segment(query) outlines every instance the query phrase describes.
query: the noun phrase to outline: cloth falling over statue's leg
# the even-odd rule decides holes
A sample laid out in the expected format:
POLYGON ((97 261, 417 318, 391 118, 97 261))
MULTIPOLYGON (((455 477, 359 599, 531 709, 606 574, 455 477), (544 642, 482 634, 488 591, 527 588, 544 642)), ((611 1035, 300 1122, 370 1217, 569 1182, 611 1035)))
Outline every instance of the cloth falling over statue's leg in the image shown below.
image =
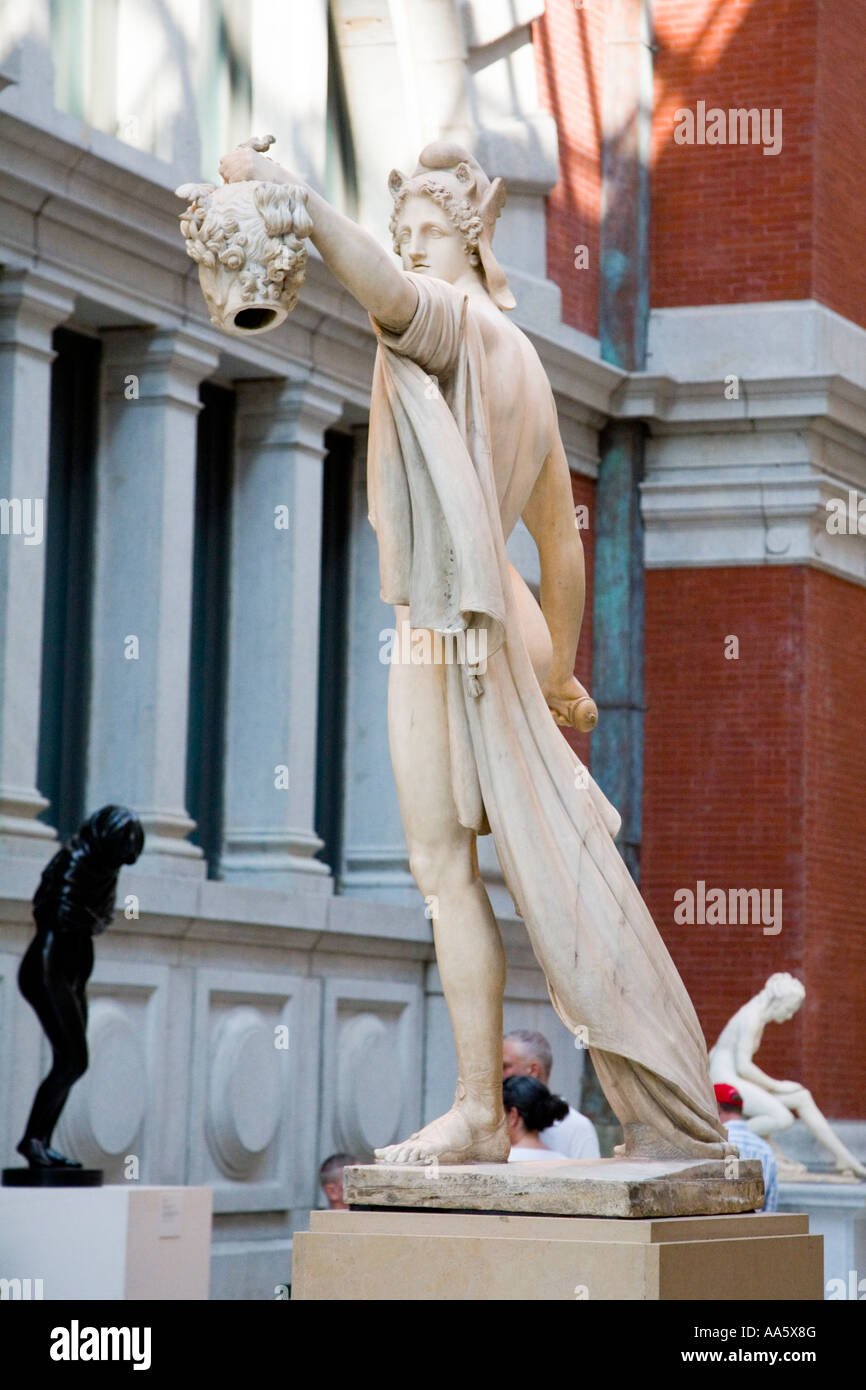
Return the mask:
POLYGON ((624 1057, 590 1048, 590 1056, 601 1086, 623 1129, 624 1142, 621 1151, 626 1158, 678 1159, 688 1156, 704 1159, 738 1153, 734 1144, 720 1144, 717 1129, 708 1122, 702 1123, 694 1108, 662 1078, 624 1057))

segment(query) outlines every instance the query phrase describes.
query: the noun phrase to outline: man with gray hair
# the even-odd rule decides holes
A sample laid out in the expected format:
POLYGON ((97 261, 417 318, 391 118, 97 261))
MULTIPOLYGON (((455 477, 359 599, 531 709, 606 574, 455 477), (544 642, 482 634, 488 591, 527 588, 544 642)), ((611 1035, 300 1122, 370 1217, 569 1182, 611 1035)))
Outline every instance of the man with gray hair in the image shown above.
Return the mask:
MULTIPOLYGON (((506 1034, 503 1040, 503 1081, 511 1076, 529 1075, 548 1085, 553 1063, 552 1049, 546 1037, 539 1032, 518 1028, 506 1034)), ((600 1158, 598 1139, 592 1121, 569 1105, 569 1115, 539 1133, 540 1140, 558 1155, 574 1159, 600 1158)))
POLYGON ((358 1163, 358 1159, 347 1153, 335 1153, 326 1158, 321 1165, 319 1172, 319 1182, 331 1210, 348 1210, 343 1195, 343 1171, 345 1167, 352 1166, 358 1163))

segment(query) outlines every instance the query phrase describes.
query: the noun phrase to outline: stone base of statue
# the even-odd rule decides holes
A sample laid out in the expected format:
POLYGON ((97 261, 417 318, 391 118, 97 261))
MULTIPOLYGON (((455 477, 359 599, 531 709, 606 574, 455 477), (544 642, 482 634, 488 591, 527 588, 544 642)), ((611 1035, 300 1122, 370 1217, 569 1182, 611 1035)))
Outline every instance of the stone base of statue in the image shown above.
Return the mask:
POLYGON ((762 1172, 759 1160, 633 1160, 625 1158, 571 1160, 558 1158, 520 1163, 427 1166, 380 1164, 347 1168, 344 1173, 345 1201, 354 1208, 412 1209, 627 1218, 631 1219, 752 1212, 764 1203, 762 1172))
POLYGON ((53 1167, 29 1167, 20 1166, 2 1169, 2 1187, 33 1187, 44 1188, 97 1187, 102 1185, 104 1175, 101 1169, 53 1167))
POLYGON ((809 1234, 808 1217, 751 1211, 763 1198, 760 1163, 740 1161, 738 1175, 725 1177, 725 1162, 653 1162, 616 1159, 451 1166, 434 1169, 379 1165, 345 1170, 345 1189, 350 1211, 311 1212, 311 1229, 294 1237, 292 1298, 302 1300, 820 1300, 823 1296, 822 1239, 809 1234))
POLYGON ((0 1188, 0 1273, 6 1297, 57 1300, 207 1300, 209 1293, 212 1189, 203 1187, 165 1187, 112 1184, 95 1188, 0 1188))
POLYGON ((808 1217, 757 1213, 723 1216, 622 1220, 601 1218, 465 1213, 349 1210, 312 1212, 310 1231, 294 1235, 292 1300, 411 1301, 563 1300, 630 1301, 818 1301, 823 1298, 822 1238, 808 1235, 808 1217))

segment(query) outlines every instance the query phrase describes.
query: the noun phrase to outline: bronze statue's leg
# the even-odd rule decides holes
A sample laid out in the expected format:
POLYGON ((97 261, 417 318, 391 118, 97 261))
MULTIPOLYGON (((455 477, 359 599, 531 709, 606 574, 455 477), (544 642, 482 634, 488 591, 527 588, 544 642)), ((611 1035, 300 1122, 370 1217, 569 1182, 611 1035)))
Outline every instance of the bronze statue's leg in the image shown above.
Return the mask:
POLYGON ((24 957, 19 974, 20 991, 35 1010, 52 1047, 53 1059, 51 1070, 38 1089, 18 1151, 34 1166, 68 1166, 73 1162, 49 1151, 50 1139, 72 1086, 87 1070, 86 1013, 81 996, 68 977, 86 981, 92 966, 92 943, 90 938, 59 941, 53 933, 37 934, 24 957))

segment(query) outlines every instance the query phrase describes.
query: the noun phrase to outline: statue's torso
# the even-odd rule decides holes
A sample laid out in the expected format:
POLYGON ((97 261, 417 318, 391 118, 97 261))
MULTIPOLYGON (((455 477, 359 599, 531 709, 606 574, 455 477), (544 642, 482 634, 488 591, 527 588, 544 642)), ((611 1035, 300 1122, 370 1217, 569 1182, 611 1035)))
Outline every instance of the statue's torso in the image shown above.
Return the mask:
POLYGON ((471 298, 468 307, 480 327, 486 362, 486 393, 494 471, 504 533, 508 536, 522 513, 544 463, 556 440, 558 429, 555 407, 549 382, 534 347, 524 333, 484 295, 471 298))
POLYGON ((409 358, 437 381, 444 397, 452 407, 457 368, 463 355, 468 371, 480 385, 487 416, 495 484, 503 530, 507 538, 524 509, 547 456, 557 441, 558 427, 552 389, 532 343, 480 287, 468 292, 441 280, 409 272, 420 296, 414 319, 402 332, 392 332, 373 322, 382 342, 399 354, 409 358))

